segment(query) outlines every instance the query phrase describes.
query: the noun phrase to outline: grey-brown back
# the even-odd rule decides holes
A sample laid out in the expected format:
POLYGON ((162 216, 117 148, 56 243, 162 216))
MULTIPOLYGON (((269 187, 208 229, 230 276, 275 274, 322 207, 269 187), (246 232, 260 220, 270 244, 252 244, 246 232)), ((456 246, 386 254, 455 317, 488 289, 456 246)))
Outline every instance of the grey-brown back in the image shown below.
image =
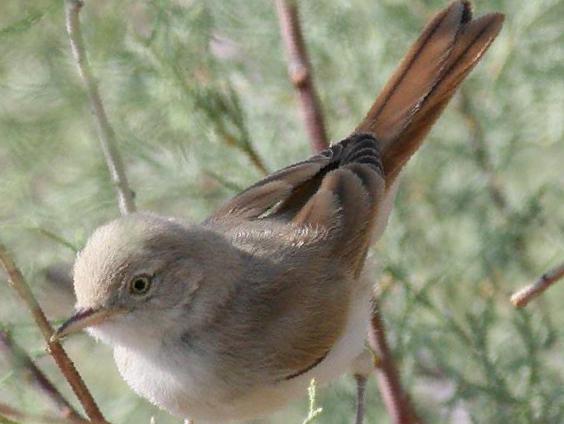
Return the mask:
POLYGON ((255 250, 258 255, 263 249, 266 257, 278 249, 282 249, 294 257, 301 255, 306 256, 312 250, 316 256, 328 255, 354 276, 358 276, 370 241, 371 232, 384 192, 383 172, 380 157, 379 143, 373 136, 366 134, 355 134, 307 160, 287 167, 263 179, 228 202, 206 221, 206 225, 210 225, 226 234, 245 250, 255 250))

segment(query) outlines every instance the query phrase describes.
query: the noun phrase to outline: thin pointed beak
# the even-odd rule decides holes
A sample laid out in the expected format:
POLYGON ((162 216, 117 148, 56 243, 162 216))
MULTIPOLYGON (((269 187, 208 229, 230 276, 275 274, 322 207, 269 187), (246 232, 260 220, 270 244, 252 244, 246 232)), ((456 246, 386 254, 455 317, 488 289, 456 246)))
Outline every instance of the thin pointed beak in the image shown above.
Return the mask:
POLYGON ((86 308, 78 310, 55 331, 51 337, 50 341, 58 341, 67 335, 75 333, 86 328, 100 323, 111 317, 125 313, 124 309, 87 308, 86 308))

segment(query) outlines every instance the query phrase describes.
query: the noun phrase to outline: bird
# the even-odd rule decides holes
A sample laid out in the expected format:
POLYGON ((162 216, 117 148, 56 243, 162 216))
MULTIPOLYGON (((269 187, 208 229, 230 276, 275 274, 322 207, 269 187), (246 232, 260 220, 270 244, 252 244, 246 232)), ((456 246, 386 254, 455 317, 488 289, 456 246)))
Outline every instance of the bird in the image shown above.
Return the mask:
POLYGON ((76 258, 73 271, 76 312, 55 331, 53 341, 84 329, 113 348, 115 361, 122 377, 137 394, 174 415, 201 423, 223 422, 263 416, 304 395, 312 378, 321 386, 345 373, 364 349, 370 317, 373 288, 364 268, 369 247, 381 236, 387 224, 402 169, 421 144, 458 87, 497 36, 505 17, 497 12, 474 19, 469 1, 454 1, 431 19, 392 75, 362 121, 349 136, 312 157, 274 172, 227 201, 200 224, 139 211, 116 219, 96 229, 76 258))

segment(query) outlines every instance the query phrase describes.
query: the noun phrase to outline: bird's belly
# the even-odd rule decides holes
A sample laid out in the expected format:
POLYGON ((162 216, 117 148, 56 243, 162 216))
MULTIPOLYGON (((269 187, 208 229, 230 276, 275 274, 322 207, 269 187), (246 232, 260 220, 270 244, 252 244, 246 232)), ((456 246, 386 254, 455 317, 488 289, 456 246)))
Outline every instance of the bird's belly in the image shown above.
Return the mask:
MULTIPOLYGON (((282 407, 289 402, 306 396, 311 379, 315 378, 318 386, 325 385, 349 369, 353 360, 363 351, 370 311, 370 289, 363 289, 361 293, 356 294, 345 330, 325 359, 312 369, 295 378, 274 384, 263 385, 258 382, 254 389, 245 390, 227 385, 217 376, 205 357, 186 358, 186 365, 181 369, 177 366, 163 366, 166 360, 137 355, 135 352, 119 347, 115 347, 114 354, 117 366, 124 379, 136 393, 158 406, 179 417, 192 419, 199 424, 216 423, 262 416, 282 407)), ((170 360, 170 364, 178 362, 170 360)))

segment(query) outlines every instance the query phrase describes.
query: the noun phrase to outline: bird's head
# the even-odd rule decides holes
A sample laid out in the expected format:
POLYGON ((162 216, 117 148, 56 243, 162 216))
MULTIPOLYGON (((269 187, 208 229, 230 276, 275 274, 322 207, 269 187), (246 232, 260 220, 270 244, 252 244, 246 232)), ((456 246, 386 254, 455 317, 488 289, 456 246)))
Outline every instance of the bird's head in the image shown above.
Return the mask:
POLYGON ((136 213, 120 218, 100 227, 92 234, 83 250, 77 256, 74 267, 74 287, 76 298, 76 312, 55 333, 53 338, 57 339, 86 328, 94 336, 113 345, 120 344, 131 346, 148 338, 156 338, 178 330, 189 331, 202 325, 214 310, 213 305, 224 301, 230 294, 234 277, 238 274, 238 253, 224 237, 199 226, 185 226, 174 220, 153 215, 136 213))

